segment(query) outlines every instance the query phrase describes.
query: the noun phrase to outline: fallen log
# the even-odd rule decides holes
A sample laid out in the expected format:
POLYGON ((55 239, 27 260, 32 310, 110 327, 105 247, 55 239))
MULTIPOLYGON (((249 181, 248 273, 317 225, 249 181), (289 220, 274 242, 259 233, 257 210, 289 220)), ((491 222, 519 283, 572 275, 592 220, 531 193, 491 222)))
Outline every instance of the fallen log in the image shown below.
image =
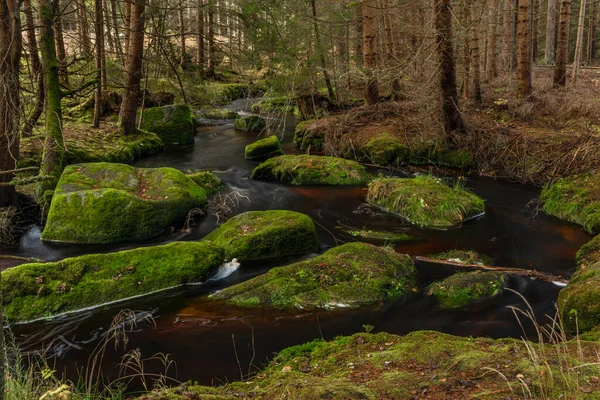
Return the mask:
POLYGON ((435 264, 445 265, 449 266, 490 271, 503 272, 509 274, 521 276, 532 279, 539 280, 556 284, 560 286, 565 286, 569 281, 563 277, 533 270, 527 270, 519 268, 514 268, 495 266, 491 266, 480 264, 469 264, 455 261, 443 260, 421 256, 415 256, 414 259, 418 261, 435 264))

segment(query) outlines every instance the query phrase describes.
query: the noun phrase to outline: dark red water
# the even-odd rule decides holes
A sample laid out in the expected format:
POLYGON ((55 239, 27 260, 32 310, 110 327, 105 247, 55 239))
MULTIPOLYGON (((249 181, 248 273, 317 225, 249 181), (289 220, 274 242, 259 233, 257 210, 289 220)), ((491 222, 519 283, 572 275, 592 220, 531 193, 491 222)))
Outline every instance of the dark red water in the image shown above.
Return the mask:
MULTIPOLYGON (((357 309, 341 309, 309 313, 238 309, 207 299, 207 293, 250 278, 273 267, 295 261, 291 259, 242 266, 228 278, 202 285, 177 289, 48 321, 13 326, 16 341, 25 353, 44 349, 56 368, 74 379, 78 370, 85 367, 93 350, 121 309, 138 310, 140 316, 151 315, 155 323, 141 322, 129 336, 128 350, 139 348, 145 358, 160 352, 171 356, 177 367, 170 370, 171 375, 181 381, 192 380, 208 384, 237 379, 263 364, 282 348, 322 337, 326 338, 363 331, 363 325, 374 325, 374 332, 383 331, 401 334, 416 330, 432 329, 459 335, 502 337, 521 337, 522 331, 508 306, 526 307, 521 299, 508 291, 492 302, 460 310, 439 310, 429 298, 418 293, 403 301, 357 309)), ((396 251, 413 255, 424 255, 454 249, 473 249, 491 256, 496 265, 530 268, 569 276, 574 268, 574 252, 591 237, 578 227, 535 212, 528 204, 540 194, 534 188, 491 179, 467 177, 466 185, 486 200, 486 215, 459 228, 442 231, 415 227, 407 224, 399 218, 374 210, 364 204, 365 188, 295 187, 250 180, 249 175, 256 163, 243 159, 243 151, 246 144, 255 140, 255 136, 236 131, 228 124, 199 129, 194 145, 172 147, 157 155, 139 162, 138 166, 148 167, 169 166, 184 170, 211 169, 227 184, 227 191, 237 191, 250 200, 241 199, 235 214, 249 210, 290 209, 309 214, 317 222, 321 252, 342 242, 356 240, 338 229, 340 225, 357 228, 382 229, 408 233, 413 239, 396 245, 396 251)), ((199 240, 216 227, 216 217, 208 216, 197 220, 191 231, 170 233, 145 242, 98 246, 56 245, 41 243, 38 229, 32 229, 11 254, 51 260, 93 252, 105 252, 178 240, 199 240)), ((510 287, 520 292, 530 303, 539 318, 552 314, 559 287, 522 278, 511 278, 510 287)), ((116 377, 120 358, 126 351, 109 346, 102 364, 106 377, 116 377)), ((421 287, 454 271, 419 263, 421 287)), ((284 149, 291 153, 294 121, 291 116, 286 122, 283 137, 284 149)), ((148 361, 148 371, 162 372, 160 362, 148 361)))

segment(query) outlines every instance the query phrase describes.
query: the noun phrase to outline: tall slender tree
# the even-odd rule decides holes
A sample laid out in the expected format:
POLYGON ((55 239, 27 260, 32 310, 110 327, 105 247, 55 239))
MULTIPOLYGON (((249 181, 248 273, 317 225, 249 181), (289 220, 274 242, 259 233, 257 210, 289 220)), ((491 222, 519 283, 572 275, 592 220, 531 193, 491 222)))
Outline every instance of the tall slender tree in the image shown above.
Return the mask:
POLYGON ((42 66, 39 55, 36 33, 36 24, 34 21, 33 8, 30 0, 23 0, 23 13, 25 17, 25 26, 27 41, 27 46, 32 72, 32 79, 37 82, 37 91, 35 101, 35 105, 32 112, 28 117, 23 127, 21 134, 24 137, 30 136, 36 123, 37 123, 43 112, 44 106, 45 95, 44 76, 42 66))
POLYGON ((590 13, 588 24, 588 31, 586 51, 586 58, 588 63, 590 63, 596 59, 597 37, 597 29, 600 11, 600 0, 592 0, 592 9, 590 13))
POLYGON ((555 87, 565 86, 566 82, 566 67, 568 60, 568 49, 569 29, 571 13, 571 0, 561 0, 560 7, 560 11, 557 46, 556 63, 554 70, 554 74, 553 83, 555 87))
POLYGON ((556 12, 557 0, 548 0, 547 13, 546 29, 545 46, 545 52, 544 59, 546 64, 553 64, 555 61, 555 50, 556 44, 555 40, 556 34, 556 12))
POLYGON ((478 0, 472 0, 470 6, 471 19, 472 23, 471 32, 471 61, 470 73, 472 85, 472 98, 475 103, 481 103, 482 99, 481 86, 481 64, 479 32, 479 28, 480 22, 478 17, 479 13, 478 0))
POLYGON ((334 92, 329 73, 327 69, 325 54, 321 41, 321 37, 318 22, 316 3, 315 0, 310 0, 310 2, 313 20, 313 26, 317 50, 319 54, 319 59, 325 82, 328 91, 329 97, 333 100, 337 99, 334 92))
POLYGON ((582 56, 583 45, 584 37, 584 28, 586 9, 587 0, 581 0, 580 5, 580 10, 578 22, 578 26, 574 58, 572 76, 572 84, 576 86, 578 78, 582 56))
POLYGON ((204 9, 203 11, 204 4, 203 0, 197 0, 197 16, 196 14, 197 22, 197 61, 198 73, 201 77, 204 73, 205 55, 204 27, 204 9))
POLYGON ((378 82, 376 74, 377 62, 378 56, 376 42, 376 29, 375 10, 372 0, 362 0, 363 32, 363 64, 366 76, 365 93, 365 97, 369 105, 378 103, 379 99, 379 93, 378 82))
POLYGON ((102 57, 104 46, 104 35, 103 12, 103 4, 102 0, 95 0, 94 4, 95 8, 95 51, 96 73, 96 85, 94 101, 94 111, 93 126, 97 129, 100 125, 100 120, 102 113, 102 57))
POLYGON ((521 97, 526 97, 530 95, 532 90, 531 75, 532 71, 531 48, 531 43, 530 34, 531 36, 530 14, 531 0, 518 0, 517 21, 517 91, 517 95, 521 97))
POLYGON ((498 14, 499 4, 498 0, 488 0, 488 19, 489 23, 487 39, 487 48, 486 71, 486 80, 489 81, 493 80, 497 75, 497 58, 496 60, 497 50, 498 24, 498 14))

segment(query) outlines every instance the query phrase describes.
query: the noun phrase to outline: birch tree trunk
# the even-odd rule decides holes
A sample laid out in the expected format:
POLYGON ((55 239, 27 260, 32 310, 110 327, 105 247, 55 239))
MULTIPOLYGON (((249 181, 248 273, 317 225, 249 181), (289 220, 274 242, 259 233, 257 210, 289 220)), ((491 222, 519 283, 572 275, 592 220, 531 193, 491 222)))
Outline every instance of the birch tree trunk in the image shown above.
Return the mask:
POLYGON ((572 76, 572 84, 574 87, 577 83, 580 67, 581 62, 583 45, 584 33, 584 26, 587 0, 581 0, 577 34, 575 51, 573 67, 572 76))
POLYGON ((547 16, 546 27, 545 50, 545 64, 553 64, 555 61, 555 49, 556 45, 555 41, 556 31, 556 12, 557 0, 548 0, 547 16))
POLYGON ((517 95, 520 97, 526 97, 530 95, 532 87, 531 82, 531 71, 530 24, 530 12, 531 0, 518 0, 517 23, 517 95))
POLYGON ((555 87, 564 87, 566 83, 566 67, 568 60, 568 46, 569 30, 571 11, 571 0, 561 0, 560 7, 560 14, 558 32, 556 63, 554 73, 553 83, 555 87))

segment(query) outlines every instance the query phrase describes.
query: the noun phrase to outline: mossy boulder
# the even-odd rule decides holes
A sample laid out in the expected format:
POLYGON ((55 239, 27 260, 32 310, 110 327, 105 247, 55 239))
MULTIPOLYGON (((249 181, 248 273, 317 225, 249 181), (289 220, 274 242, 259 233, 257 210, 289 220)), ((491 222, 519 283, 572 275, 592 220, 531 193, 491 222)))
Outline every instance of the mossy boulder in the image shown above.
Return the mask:
POLYGON ((6 318, 12 322, 29 320, 98 305, 109 302, 120 300, 187 283, 206 281, 224 261, 224 251, 214 244, 207 242, 176 242, 166 245, 140 248, 112 253, 86 255, 62 260, 57 262, 24 264, 2 271, 2 281, 3 303, 6 318))
POLYGON ((593 330, 600 325, 600 261, 590 265, 586 265, 582 264, 575 274, 571 278, 568 284, 559 294, 557 303, 561 314, 563 323, 568 333, 574 335, 580 332, 585 332, 593 330))
POLYGON ((409 161, 410 157, 410 150, 396 138, 387 134, 383 134, 374 137, 365 144, 359 147, 358 152, 359 159, 364 162, 367 162, 379 165, 384 165, 399 166, 409 161))
POLYGON ((160 107, 154 107, 143 111, 143 118, 141 128, 142 129, 155 133, 167 144, 189 144, 194 142, 194 138, 196 125, 196 120, 189 106, 184 104, 177 104, 160 107))
POLYGON ((266 123, 265 119, 259 116, 249 116, 245 117, 237 118, 234 122, 234 129, 247 131, 252 132, 261 132, 266 130, 266 123))
POLYGON ((319 128, 319 124, 317 120, 309 120, 303 121, 296 125, 293 142, 302 150, 308 149, 309 147, 313 150, 318 150, 322 149, 324 142, 324 134, 319 128))
POLYGON ((294 185, 363 185, 371 178, 365 167, 354 161, 340 158, 324 156, 296 155, 284 155, 267 160, 255 168, 251 175, 251 179, 277 180, 284 183, 288 183, 294 185))
POLYGON ((501 293, 508 280, 505 274, 501 273, 484 271, 474 271, 457 273, 439 282, 434 283, 427 289, 427 294, 437 299, 440 305, 444 308, 454 308, 463 307, 472 303, 485 301, 495 297, 501 293))
POLYGON ((206 236, 205 240, 212 241, 225 249, 227 259, 236 258, 242 262, 259 260, 311 253, 316 251, 318 247, 315 226, 310 217, 300 213, 284 210, 270 210, 268 211, 252 211, 237 215, 223 224, 206 236))
POLYGON ((218 120, 235 119, 239 116, 237 112, 222 108, 211 108, 202 110, 197 113, 198 118, 207 119, 218 120))
POLYGON ((172 168, 135 168, 122 164, 100 163, 70 165, 64 169, 53 196, 46 224, 42 234, 42 240, 69 243, 110 243, 128 240, 140 240, 159 235, 170 227, 183 221, 191 209, 203 207, 207 204, 206 192, 184 173, 172 168))
POLYGON ((259 140, 246 146, 244 155, 246 159, 253 160, 265 160, 274 157, 278 156, 283 155, 283 153, 279 139, 277 136, 273 135, 259 140))
POLYGON ((222 181, 216 176, 213 173, 205 171, 201 171, 197 172, 191 172, 186 175, 199 186, 204 189, 207 196, 211 195, 219 191, 224 185, 222 181))
POLYGON ((600 233, 600 171, 596 172, 583 174, 560 179, 552 185, 544 189, 540 195, 540 199, 544 212, 555 217, 581 225, 591 234, 596 234, 600 233))
POLYGON ((382 178, 372 181, 369 185, 367 199, 368 203, 400 216, 412 223, 426 227, 439 228, 448 228, 456 226, 468 219, 483 213, 485 209, 483 200, 459 185, 450 187, 437 178, 423 175, 416 178, 382 178))
POLYGON ((288 96, 280 96, 282 97, 277 97, 262 99, 257 103, 253 104, 251 108, 252 112, 257 113, 262 113, 277 112, 284 113, 293 112, 296 106, 296 101, 294 97, 288 96))
POLYGON ((240 284, 225 289, 212 296, 218 299, 224 299, 233 304, 245 307, 271 306, 279 309, 290 308, 327 308, 339 306, 358 306, 388 300, 398 299, 411 291, 415 284, 416 271, 411 258, 406 255, 399 254, 390 249, 383 248, 364 243, 354 242, 334 248, 315 258, 286 266, 274 268, 262 275, 240 284))
POLYGON ((429 256, 435 259, 463 263, 468 264, 493 265, 493 260, 488 256, 484 254, 478 253, 472 250, 450 250, 450 251, 436 254, 429 256))

